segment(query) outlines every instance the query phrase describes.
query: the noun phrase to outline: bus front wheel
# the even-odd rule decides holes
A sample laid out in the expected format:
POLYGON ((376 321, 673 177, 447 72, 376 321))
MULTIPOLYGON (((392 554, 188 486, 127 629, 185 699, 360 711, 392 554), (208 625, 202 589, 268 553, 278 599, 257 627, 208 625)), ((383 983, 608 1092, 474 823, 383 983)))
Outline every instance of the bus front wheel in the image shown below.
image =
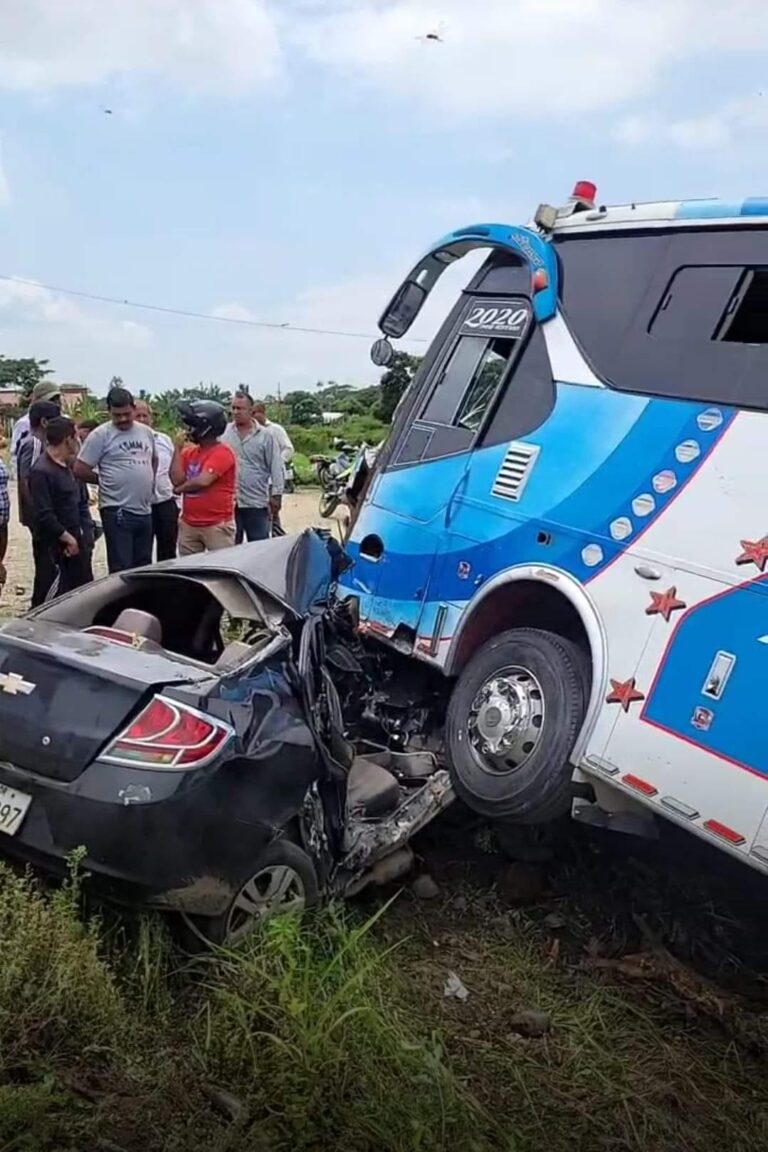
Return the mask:
POLYGON ((451 697, 446 718, 446 737, 449 762, 456 792, 473 810, 487 817, 532 824, 553 820, 569 811, 572 792, 570 755, 584 719, 589 689, 588 661, 575 643, 549 632, 536 629, 514 629, 492 638, 477 651, 460 674, 451 697))

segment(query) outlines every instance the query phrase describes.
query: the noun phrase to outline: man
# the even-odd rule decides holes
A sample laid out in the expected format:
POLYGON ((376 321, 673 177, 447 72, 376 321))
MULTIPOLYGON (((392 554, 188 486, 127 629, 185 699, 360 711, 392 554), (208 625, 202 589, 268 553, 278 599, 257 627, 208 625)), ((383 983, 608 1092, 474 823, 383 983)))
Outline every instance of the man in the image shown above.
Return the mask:
POLYGON ((186 555, 225 548, 234 544, 235 532, 234 514, 236 461, 232 449, 219 439, 226 429, 226 415, 222 406, 212 401, 199 400, 181 402, 177 408, 187 431, 179 437, 170 468, 170 476, 176 494, 182 496, 182 508, 179 526, 179 554, 186 555), (185 442, 187 435, 191 443, 185 442))
MULTIPOLYGON (((255 401, 253 407, 254 418, 260 425, 267 428, 275 438, 285 471, 284 476, 284 492, 286 489, 285 476, 294 456, 294 446, 284 427, 278 423, 268 420, 265 405, 260 401, 255 401)), ((272 535, 284 535, 280 517, 280 511, 279 506, 272 514, 272 535)))
POLYGON ((33 533, 36 567, 32 606, 36 607, 46 600, 73 590, 87 581, 87 571, 83 561, 81 521, 81 490, 71 466, 76 459, 79 447, 74 421, 59 415, 47 424, 45 450, 31 470, 29 480, 33 512, 33 533), (46 554, 47 564, 37 562, 46 554))
POLYGON ((177 551, 179 509, 170 477, 170 468, 174 453, 174 443, 168 435, 153 428, 153 415, 149 403, 144 400, 136 400, 135 405, 136 420, 151 430, 154 438, 157 461, 157 468, 151 509, 153 537, 156 548, 156 560, 161 561, 175 558, 177 551))
POLYGON ((77 436, 81 447, 92 431, 98 428, 100 422, 95 419, 88 418, 88 419, 77 420, 76 427, 77 436))
POLYGON ((32 468, 44 450, 45 434, 48 423, 61 414, 59 405, 55 401, 39 400, 32 403, 27 416, 29 433, 22 440, 18 449, 16 464, 18 483, 18 506, 20 523, 33 532, 33 512, 29 487, 29 478, 32 468))
POLYGON ((240 391, 235 394, 232 404, 232 422, 227 428, 223 441, 230 446, 237 460, 236 543, 241 543, 245 537, 249 542, 270 538, 272 517, 279 514, 284 484, 284 470, 277 440, 254 416, 254 403, 246 392, 240 391))
POLYGON ((97 484, 109 571, 113 573, 150 564, 152 559, 152 527, 151 504, 154 490, 157 458, 153 433, 136 419, 134 401, 130 392, 121 386, 110 389, 107 399, 110 421, 100 425, 87 436, 74 467, 76 477, 88 484, 97 484))
MULTIPOLYGON (((18 468, 18 452, 22 444, 29 436, 31 431, 30 424, 30 415, 28 411, 16 421, 13 428, 10 451, 10 460, 14 466, 18 468)), ((47 401, 55 403, 60 410, 61 406, 61 393, 60 386, 51 381, 43 380, 34 386, 30 399, 30 406, 39 401, 47 401)))
POLYGON ((0 595, 6 582, 7 574, 4 562, 8 543, 8 525, 10 517, 10 503, 8 479, 8 473, 2 460, 0 457, 0 595))

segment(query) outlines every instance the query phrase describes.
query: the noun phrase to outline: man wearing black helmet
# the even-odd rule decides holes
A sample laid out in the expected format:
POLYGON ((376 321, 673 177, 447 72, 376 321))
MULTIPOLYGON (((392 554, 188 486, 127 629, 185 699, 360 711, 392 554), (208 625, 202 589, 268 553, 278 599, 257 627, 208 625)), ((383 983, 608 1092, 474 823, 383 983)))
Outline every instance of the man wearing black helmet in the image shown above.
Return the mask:
POLYGON ((235 542, 234 508, 235 498, 236 461, 232 449, 218 440, 226 428, 226 415, 222 406, 212 401, 198 400, 179 403, 178 408, 185 430, 177 442, 169 474, 176 494, 182 496, 182 509, 179 527, 179 554, 184 555, 227 548, 235 542))

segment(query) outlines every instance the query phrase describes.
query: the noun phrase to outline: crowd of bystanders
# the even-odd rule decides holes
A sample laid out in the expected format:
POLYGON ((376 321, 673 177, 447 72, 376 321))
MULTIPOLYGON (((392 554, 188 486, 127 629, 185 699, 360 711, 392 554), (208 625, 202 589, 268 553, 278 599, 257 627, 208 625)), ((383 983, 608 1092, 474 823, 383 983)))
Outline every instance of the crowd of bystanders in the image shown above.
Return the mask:
MULTIPOLYGON (((33 607, 93 580, 93 549, 103 533, 108 571, 117 572, 184 555, 219 549, 281 533, 280 516, 285 467, 292 459, 293 447, 285 429, 267 419, 265 407, 242 390, 235 393, 229 424, 224 407, 210 400, 183 401, 178 407, 182 428, 175 440, 153 427, 152 406, 144 399, 136 401, 125 387, 112 387, 107 397, 107 419, 74 421, 62 413, 60 390, 47 380, 34 388, 28 412, 15 423, 10 447, 11 467, 17 478, 18 519, 29 534, 34 562, 33 607), (92 505, 98 501, 99 521, 93 520, 92 505)), ((6 580, 6 558, 11 507, 9 470, 0 458, 0 593, 6 580)))

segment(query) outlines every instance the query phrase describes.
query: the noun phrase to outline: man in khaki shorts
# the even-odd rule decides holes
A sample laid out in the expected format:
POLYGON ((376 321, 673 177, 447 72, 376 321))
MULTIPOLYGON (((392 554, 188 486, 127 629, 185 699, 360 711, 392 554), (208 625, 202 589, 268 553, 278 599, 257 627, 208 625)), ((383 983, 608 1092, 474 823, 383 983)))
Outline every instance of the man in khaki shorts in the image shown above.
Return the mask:
POLYGON ((183 401, 178 408, 185 430, 177 442, 170 470, 174 492, 182 497, 182 508, 179 526, 179 555, 186 555, 230 547, 235 541, 235 505, 236 459, 231 448, 219 440, 226 427, 226 415, 222 406, 212 401, 183 401))

